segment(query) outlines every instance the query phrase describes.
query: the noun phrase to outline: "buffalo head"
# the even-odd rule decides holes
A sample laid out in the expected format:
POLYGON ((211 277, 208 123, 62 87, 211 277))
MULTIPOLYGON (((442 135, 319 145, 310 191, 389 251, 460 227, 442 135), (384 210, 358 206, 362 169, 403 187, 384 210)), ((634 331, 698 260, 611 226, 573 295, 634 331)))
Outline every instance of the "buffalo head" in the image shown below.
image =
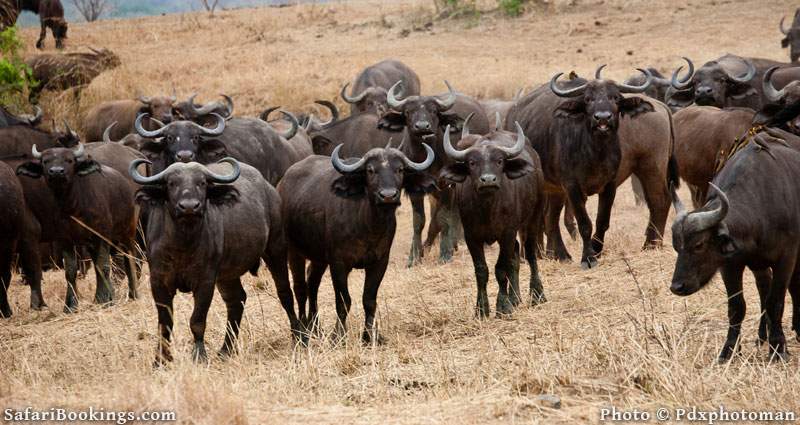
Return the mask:
POLYGON ((592 134, 602 136, 616 133, 619 125, 619 115, 624 114, 632 117, 642 113, 654 111, 653 105, 639 97, 624 97, 622 93, 642 93, 651 85, 652 76, 648 70, 639 69, 646 77, 644 83, 638 86, 617 83, 611 80, 602 79, 601 73, 605 65, 601 65, 596 71, 594 80, 588 81, 572 87, 563 89, 558 87, 558 79, 563 73, 556 74, 550 81, 550 88, 557 96, 568 99, 559 105, 554 113, 555 117, 571 118, 583 120, 592 134))
POLYGON ((693 62, 689 59, 684 57, 689 67, 687 74, 683 77, 678 77, 683 67, 678 68, 672 73, 671 87, 666 96, 666 103, 672 108, 680 108, 688 106, 693 102, 699 105, 708 105, 722 108, 730 105, 730 100, 740 100, 757 93, 748 83, 756 76, 756 68, 750 61, 744 58, 737 58, 746 66, 746 71, 740 75, 734 75, 724 66, 717 61, 707 63, 695 72, 693 62))
POLYGON ((141 96, 137 99, 142 105, 139 109, 138 114, 148 114, 148 116, 161 122, 161 123, 168 124, 173 121, 173 110, 177 99, 174 93, 172 96, 155 96, 153 97, 141 96))
POLYGON ((763 106, 757 115, 754 119, 754 123, 763 124, 770 126, 784 128, 795 134, 800 134, 800 81, 792 81, 780 90, 776 90, 771 81, 771 77, 778 67, 771 67, 764 75, 762 83, 762 88, 764 97, 769 103, 763 106))
POLYGON ((181 119, 193 121, 202 124, 215 121, 212 114, 218 115, 226 119, 232 118, 234 107, 232 98, 224 94, 219 95, 224 99, 221 101, 215 101, 204 104, 196 104, 195 101, 197 94, 193 94, 185 101, 180 102, 175 105, 175 111, 181 119))
POLYGON ((790 60, 793 62, 797 61, 800 56, 800 7, 795 12, 792 24, 788 29, 784 28, 784 24, 785 16, 781 18, 779 25, 780 30, 785 36, 781 41, 781 46, 784 48, 790 47, 790 60))
POLYGON ((106 48, 96 49, 89 47, 89 49, 93 54, 93 58, 100 68, 105 69, 112 69, 117 67, 121 65, 121 61, 118 55, 112 51, 106 48))
POLYGON ((439 129, 451 125, 455 125, 461 121, 457 114, 447 112, 456 103, 456 93, 447 81, 444 82, 448 88, 448 93, 444 99, 434 96, 411 96, 398 100, 398 90, 402 82, 398 80, 388 92, 386 100, 389 110, 381 116, 378 127, 394 131, 400 131, 405 127, 413 138, 427 138, 435 135, 439 129))
POLYGON ((710 200, 700 209, 687 214, 679 199, 675 197, 675 205, 677 216, 672 226, 673 238, 673 246, 678 255, 670 289, 674 294, 683 296, 695 293, 708 283, 726 259, 735 254, 737 248, 728 231, 727 227, 723 221, 729 211, 729 201, 726 195, 712 183, 709 198, 716 192, 716 197, 710 200))
POLYGON ((291 139, 296 135, 298 130, 300 126, 298 119, 293 114, 283 110, 280 110, 278 105, 278 107, 271 107, 266 109, 259 115, 259 119, 271 126, 271 121, 269 121, 269 116, 273 111, 278 110, 290 124, 289 128, 282 132, 276 131, 280 136, 287 140, 291 139))
POLYGON ((225 146, 214 137, 222 134, 225 128, 225 120, 221 116, 211 113, 217 120, 215 128, 208 128, 191 121, 182 120, 173 122, 152 131, 144 129, 141 123, 147 114, 139 115, 136 120, 134 126, 137 132, 142 137, 154 140, 143 143, 140 151, 155 164, 155 169, 160 170, 175 162, 189 162, 198 161, 204 163, 211 163, 225 156, 225 146))
POLYGON ((84 145, 80 143, 76 148, 50 148, 42 152, 38 151, 35 144, 32 148, 32 156, 34 160, 19 165, 16 171, 18 175, 34 178, 39 178, 43 176, 50 187, 56 189, 66 189, 71 185, 76 177, 80 177, 101 171, 101 165, 86 155, 84 145))
MULTIPOLYGON (((446 128, 443 140, 445 153, 454 162, 444 167, 441 174, 444 179, 454 183, 463 183, 469 176, 473 189, 481 195, 492 194, 500 189, 505 178, 512 180, 525 176, 534 170, 533 165, 529 160, 520 155, 523 151, 526 143, 526 138, 519 123, 515 123, 517 130, 515 139, 511 138, 511 133, 504 131, 496 131, 479 138, 468 148, 464 150, 457 150, 452 145, 449 137, 450 127, 446 128), (509 147, 510 140, 514 140, 513 145, 509 147)), ((468 118, 462 130, 462 141, 469 137, 468 118)))
POLYGON ((434 161, 434 153, 431 147, 422 143, 427 153, 426 159, 421 163, 416 163, 407 158, 399 149, 390 147, 391 142, 384 148, 374 148, 370 150, 362 157, 351 163, 347 163, 338 156, 343 144, 338 145, 332 153, 331 160, 334 169, 343 175, 332 182, 332 190, 336 195, 349 198, 360 198, 368 196, 374 204, 378 205, 395 207, 399 205, 401 190, 405 188, 408 193, 426 193, 435 189, 434 179, 424 172, 434 161))
POLYGON ((195 222, 203 217, 206 211, 208 202, 215 204, 234 203, 238 200, 239 192, 230 184, 237 180, 241 172, 239 162, 232 158, 224 158, 219 163, 229 163, 232 167, 232 171, 226 175, 217 174, 204 165, 195 162, 185 163, 174 163, 154 176, 146 177, 139 174, 137 167, 141 164, 151 164, 147 160, 137 159, 132 162, 129 168, 129 174, 135 182, 144 186, 137 191, 136 197, 137 202, 153 205, 166 205, 168 212, 174 220, 181 222, 195 222))
MULTIPOLYGON (((347 88, 350 83, 346 83, 341 90, 340 95, 343 100, 353 106, 353 113, 363 113, 367 112, 382 115, 388 110, 387 96, 388 92, 384 87, 368 87, 359 93, 355 93, 351 95, 347 95, 347 88)), ((399 84, 402 88, 402 80, 399 84)), ((397 95, 402 97, 402 93, 397 95)))

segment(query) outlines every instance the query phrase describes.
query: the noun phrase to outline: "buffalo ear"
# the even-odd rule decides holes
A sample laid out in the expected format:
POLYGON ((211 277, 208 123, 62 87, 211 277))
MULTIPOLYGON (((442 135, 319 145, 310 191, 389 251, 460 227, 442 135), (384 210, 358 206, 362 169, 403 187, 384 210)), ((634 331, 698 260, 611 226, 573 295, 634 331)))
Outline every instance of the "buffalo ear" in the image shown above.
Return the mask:
POLYGON ((585 113, 585 103, 581 100, 574 99, 570 100, 567 100, 561 103, 558 107, 553 113, 553 117, 564 118, 578 118, 582 117, 585 113))
POLYGON ((465 118, 460 116, 454 112, 439 113, 440 124, 439 122, 440 127, 445 128, 449 125, 451 127, 451 131, 455 131, 457 132, 462 130, 465 118))
POLYGON ((438 190, 435 179, 429 174, 425 172, 410 172, 405 174, 403 182, 403 186, 406 193, 411 195, 431 193, 438 190))
POLYGON ((29 161, 21 164, 17 167, 16 172, 17 175, 22 175, 27 177, 36 178, 40 178, 43 174, 43 166, 38 162, 29 161))
POLYGON ((518 157, 506 160, 504 164, 504 173, 506 177, 512 180, 525 176, 529 174, 534 171, 533 165, 527 160, 523 158, 518 157))
POLYGON ((724 223, 720 223, 718 228, 716 237, 720 247, 722 255, 726 257, 730 257, 735 254, 738 250, 738 248, 733 240, 730 235, 726 225, 724 223))
POLYGON ((85 176, 94 173, 101 172, 102 170, 101 164, 91 159, 80 161, 77 163, 76 174, 79 176, 85 176))
POLYGON ((770 123, 773 119, 784 107, 778 104, 768 104, 763 106, 753 118, 752 124, 757 125, 765 125, 770 123))
POLYGON ((730 84, 729 95, 732 98, 736 100, 741 100, 754 95, 758 94, 755 89, 746 83, 734 83, 736 82, 730 84))
POLYGON ((352 198, 357 199, 366 196, 367 188, 366 174, 363 172, 356 172, 344 174, 333 181, 331 188, 335 195, 345 198, 352 198))
POLYGON ((787 37, 785 37, 781 40, 781 44, 782 48, 786 48, 789 46, 790 42, 788 35, 787 37))
POLYGON ((210 202, 215 205, 232 205, 238 202, 240 194, 238 190, 233 185, 223 185, 216 184, 207 186, 207 197, 210 202))
POLYGON ((137 204, 148 204, 153 205, 162 202, 166 199, 166 192, 162 186, 152 185, 145 185, 138 189, 135 195, 135 199, 137 204))
POLYGON ((329 139, 324 136, 320 135, 316 135, 312 137, 312 149, 314 154, 318 155, 331 156, 334 146, 333 142, 329 139))
POLYGON ((440 177, 448 181, 455 183, 460 183, 464 182, 469 175, 469 168, 465 163, 459 162, 457 163, 449 164, 442 168, 440 173, 440 177))
POLYGON ((627 115, 632 118, 633 118, 640 114, 654 111, 653 105, 649 102, 638 96, 634 96, 630 97, 624 98, 618 102, 620 114, 627 115))
POLYGON ((380 120, 378 121, 377 128, 383 130, 394 132, 398 132, 402 131, 405 127, 406 123, 404 114, 400 112, 393 110, 389 110, 381 116, 380 120))

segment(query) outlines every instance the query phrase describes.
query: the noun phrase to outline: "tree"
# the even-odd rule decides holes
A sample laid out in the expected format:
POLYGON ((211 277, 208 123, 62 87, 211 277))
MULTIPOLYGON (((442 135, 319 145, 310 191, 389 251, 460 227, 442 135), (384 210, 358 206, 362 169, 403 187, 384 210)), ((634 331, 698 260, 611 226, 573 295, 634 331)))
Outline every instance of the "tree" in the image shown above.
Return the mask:
POLYGON ((101 15, 109 10, 111 5, 108 0, 72 0, 72 2, 76 8, 81 14, 87 22, 95 22, 101 15))
POLYGON ((201 0, 201 2, 205 9, 211 14, 213 14, 216 8, 220 2, 220 0, 201 0))
POLYGON ((24 45, 18 36, 16 26, 11 26, 0 32, 0 104, 17 108, 23 108, 27 103, 27 97, 29 90, 37 85, 32 75, 32 71, 25 63, 22 57, 24 45))

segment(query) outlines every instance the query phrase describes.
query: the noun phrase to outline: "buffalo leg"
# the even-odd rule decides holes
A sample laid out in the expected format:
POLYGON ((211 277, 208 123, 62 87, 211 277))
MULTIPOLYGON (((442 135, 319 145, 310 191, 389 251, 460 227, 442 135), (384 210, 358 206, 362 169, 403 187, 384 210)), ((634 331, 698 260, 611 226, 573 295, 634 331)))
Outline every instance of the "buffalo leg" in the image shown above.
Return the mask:
POLYGON ((388 256, 365 269, 365 280, 362 301, 365 313, 365 328, 362 334, 362 342, 369 344, 381 345, 386 341, 379 333, 375 321, 377 302, 377 296, 380 285, 385 274, 389 259, 388 256))
POLYGON ((789 287, 789 291, 792 301, 793 306, 792 319, 792 330, 795 332, 796 340, 800 342, 800 273, 796 272, 793 277, 789 287))
POLYGON ((131 300, 134 300, 138 298, 138 268, 136 258, 134 255, 135 251, 135 243, 131 242, 127 252, 123 253, 123 257, 125 261, 125 271, 128 282, 128 295, 131 300))
POLYGON ((426 218, 424 204, 425 195, 411 195, 410 198, 412 206, 413 222, 413 235, 411 247, 407 264, 407 267, 411 267, 418 263, 424 254, 422 244, 422 234, 425 224, 426 218))
POLYGON ((318 298, 318 292, 322 278, 327 267, 327 264, 321 263, 311 262, 309 268, 307 282, 308 280, 309 306, 309 315, 310 325, 308 328, 308 332, 314 333, 319 331, 318 298))
POLYGON ((305 258, 290 249, 288 256, 288 260, 293 282, 293 289, 298 306, 299 320, 305 326, 307 326, 309 319, 306 308, 308 297, 308 287, 306 279, 306 262, 305 258))
POLYGON ((173 327, 173 300, 175 296, 175 289, 167 289, 158 276, 152 276, 151 285, 151 291, 156 307, 158 318, 159 339, 154 367, 160 367, 173 360, 170 348, 170 344, 173 327))
POLYGON ((568 190, 570 203, 573 207, 577 221, 583 244, 581 263, 582 269, 587 269, 597 266, 597 260, 593 249, 592 238, 592 223, 585 207, 586 197, 578 185, 571 185, 568 190))
POLYGON ((0 243, 0 318, 8 318, 12 316, 12 311, 8 299, 7 293, 11 280, 14 249, 14 241, 1 240, 0 243))
POLYGON ((242 287, 240 279, 236 279, 228 282, 223 282, 217 286, 221 296, 226 305, 227 315, 227 321, 226 332, 224 342, 219 352, 220 357, 227 357, 236 352, 236 341, 238 337, 242 318, 247 297, 246 293, 242 287))
POLYGON ((541 205, 534 207, 534 216, 530 221, 523 240, 524 246, 524 254, 530 269, 530 279, 529 283, 530 299, 530 305, 533 306, 546 302, 542 282, 539 274, 538 265, 539 252, 540 247, 536 236, 541 233, 543 210, 541 205))
POLYGON ((205 333, 207 316, 214 294, 214 283, 212 279, 208 281, 200 283, 193 291, 194 306, 192 314, 190 318, 190 327, 194 340, 194 345, 192 353, 192 357, 195 362, 208 362, 207 353, 205 348, 204 337, 205 333))
POLYGON ((578 236, 578 231, 573 210, 567 202, 564 208, 563 221, 565 227, 572 240, 576 240, 578 236))
POLYGON ((295 311, 294 300, 292 293, 292 288, 289 279, 289 272, 287 266, 287 255, 285 249, 279 249, 278 252, 272 252, 264 259, 276 285, 276 289, 281 305, 288 317, 292 334, 295 340, 303 343, 307 342, 307 337, 305 337, 302 328, 295 311))
POLYGON ((720 363, 728 361, 732 356, 738 346, 741 329, 741 325, 744 319, 746 311, 746 305, 742 290, 742 277, 744 266, 738 265, 727 265, 722 267, 721 274, 725 285, 728 301, 728 313, 729 325, 726 340, 720 353, 718 359, 720 363))
POLYGON ((642 249, 659 248, 663 242, 663 236, 669 212, 671 201, 671 196, 663 178, 664 176, 657 173, 652 173, 653 175, 644 175, 639 179, 635 179, 642 185, 646 202, 649 212, 649 220, 645 235, 645 241, 642 249))
POLYGON ((510 288, 509 290, 510 300, 514 308, 518 307, 521 301, 521 292, 519 284, 520 251, 520 245, 515 236, 514 241, 514 247, 512 261, 512 270, 509 277, 510 288))
POLYGON ((100 242, 90 249, 96 277, 96 282, 95 303, 100 304, 106 304, 112 302, 114 298, 114 288, 110 278, 110 247, 105 242, 100 242))
POLYGON ((46 306, 41 289, 42 271, 42 266, 38 243, 39 237, 33 238, 24 238, 19 242, 18 246, 23 273, 30 286, 30 308, 33 310, 40 310, 46 306))
POLYGON ((62 253, 63 262, 64 264, 65 276, 67 283, 67 289, 65 299, 64 313, 72 313, 77 311, 78 304, 78 300, 76 292, 76 285, 78 265, 77 254, 73 246, 68 246, 63 248, 62 253))
POLYGON ((40 20, 41 29, 39 38, 36 43, 36 48, 39 49, 43 49, 46 36, 46 31, 47 27, 43 16, 40 20))
POLYGON ((476 277, 477 287, 476 316, 481 319, 488 318, 490 311, 487 290, 489 272, 484 253, 483 242, 478 240, 471 240, 468 235, 466 239, 466 244, 472 258, 476 277))
POLYGON ((507 234, 500 242, 500 250, 497 262, 495 266, 495 275, 499 289, 496 304, 496 314, 498 318, 510 315, 513 311, 513 308, 509 291, 509 285, 514 266, 514 246, 516 242, 513 233, 510 238, 507 234))
POLYGON ((548 257, 555 258, 562 262, 571 262, 572 258, 567 250, 562 238, 559 226, 559 219, 561 211, 565 204, 565 197, 561 194, 547 195, 546 209, 545 228, 547 239, 547 245, 546 252, 548 257))
POLYGON ((599 202, 596 222, 595 233, 592 238, 592 249, 596 257, 603 252, 605 234, 609 228, 611 212, 612 210, 616 192, 616 182, 609 182, 599 195, 599 202))
POLYGON ((337 343, 345 337, 347 326, 346 322, 351 306, 351 299, 348 287, 348 277, 351 269, 341 264, 330 264, 330 270, 333 283, 338 321, 333 336, 337 343))
POLYGON ((773 268, 773 279, 766 300, 766 311, 770 360, 776 357, 781 360, 788 360, 788 355, 785 338, 782 327, 782 320, 786 293, 794 271, 796 255, 790 255, 789 259, 781 261, 777 266, 773 268))
POLYGON ((759 296, 760 306, 759 324, 758 333, 757 346, 767 341, 767 334, 766 299, 772 280, 772 274, 770 269, 768 268, 761 270, 753 271, 759 296))

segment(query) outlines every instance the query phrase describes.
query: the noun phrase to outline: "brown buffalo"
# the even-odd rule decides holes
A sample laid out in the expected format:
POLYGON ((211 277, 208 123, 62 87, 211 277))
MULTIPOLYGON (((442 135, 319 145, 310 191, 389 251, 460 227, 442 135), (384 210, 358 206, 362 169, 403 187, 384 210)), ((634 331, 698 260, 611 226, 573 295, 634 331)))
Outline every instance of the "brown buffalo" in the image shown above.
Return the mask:
POLYGON ((135 133, 134 123, 138 115, 147 113, 147 119, 143 120, 143 128, 153 131, 161 125, 170 123, 173 119, 173 109, 177 100, 175 94, 171 96, 155 96, 151 97, 141 96, 135 100, 120 100, 104 102, 92 108, 86 113, 84 133, 86 141, 100 141, 104 132, 113 125, 110 135, 113 140, 119 140, 130 134, 135 133))
POLYGON ((67 37, 68 25, 64 17, 64 10, 60 0, 0 0, 0 29, 14 25, 21 11, 28 11, 39 15, 41 27, 40 36, 35 46, 40 49, 44 48, 44 43, 47 28, 50 28, 56 43, 56 47, 61 50, 64 46, 63 42, 67 37))
POLYGON ((347 95, 347 89, 349 83, 343 86, 340 94, 343 100, 351 105, 351 115, 367 112, 382 114, 388 109, 386 101, 388 90, 398 83, 399 91, 405 96, 415 96, 420 94, 420 83, 418 75, 410 68, 402 62, 395 60, 385 60, 365 68, 357 77, 351 95, 347 95))

